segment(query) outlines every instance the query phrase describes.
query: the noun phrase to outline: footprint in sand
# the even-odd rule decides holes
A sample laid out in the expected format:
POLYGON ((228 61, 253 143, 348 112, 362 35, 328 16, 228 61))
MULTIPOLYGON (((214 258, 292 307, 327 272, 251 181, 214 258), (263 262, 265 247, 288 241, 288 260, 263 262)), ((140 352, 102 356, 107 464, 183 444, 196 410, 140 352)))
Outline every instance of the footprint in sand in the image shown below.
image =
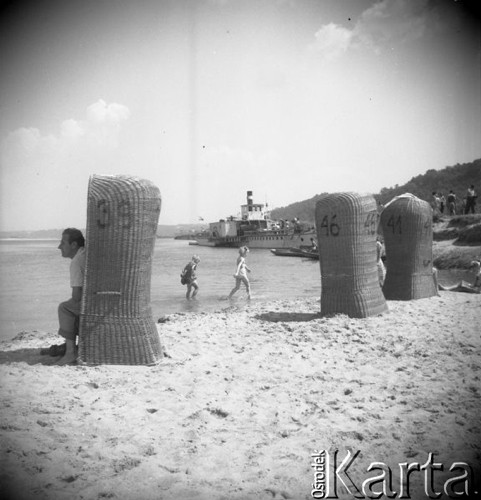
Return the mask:
POLYGON ((275 500, 279 500, 283 499, 287 500, 290 499, 294 499, 294 497, 287 492, 282 490, 277 490, 273 488, 267 488, 264 490, 268 493, 270 493, 275 500))

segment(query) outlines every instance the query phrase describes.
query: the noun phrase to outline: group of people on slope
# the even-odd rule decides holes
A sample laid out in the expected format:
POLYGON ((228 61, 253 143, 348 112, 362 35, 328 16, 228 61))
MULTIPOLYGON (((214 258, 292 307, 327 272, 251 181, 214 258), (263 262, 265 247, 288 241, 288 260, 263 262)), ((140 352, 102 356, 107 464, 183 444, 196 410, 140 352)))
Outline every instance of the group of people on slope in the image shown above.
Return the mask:
MULTIPOLYGON (((451 189, 446 197, 441 193, 432 192, 432 198, 431 205, 435 214, 444 214, 446 209, 449 215, 456 215, 457 211, 458 200, 456 195, 451 189)), ((467 214, 476 212, 476 204, 477 194, 473 184, 467 190, 465 197, 462 201, 461 209, 461 213, 467 214)))

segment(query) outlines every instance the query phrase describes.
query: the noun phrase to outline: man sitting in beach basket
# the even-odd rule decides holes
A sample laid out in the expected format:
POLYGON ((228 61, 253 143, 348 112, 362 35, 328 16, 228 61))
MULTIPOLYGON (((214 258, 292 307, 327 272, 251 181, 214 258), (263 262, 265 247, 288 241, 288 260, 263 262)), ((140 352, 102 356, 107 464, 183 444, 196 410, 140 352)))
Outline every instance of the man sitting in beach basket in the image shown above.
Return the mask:
POLYGON ((58 332, 65 340, 65 344, 53 345, 49 348, 41 349, 40 353, 43 355, 47 354, 51 356, 63 356, 56 364, 61 365, 75 363, 77 356, 77 347, 76 343, 79 325, 79 319, 81 307, 82 289, 84 280, 86 255, 85 252, 85 242, 84 237, 81 231, 75 228, 68 228, 63 231, 61 240, 58 249, 61 251, 62 257, 71 259, 70 268, 70 284, 72 291, 71 297, 67 300, 59 304, 58 308, 59 328, 58 332))

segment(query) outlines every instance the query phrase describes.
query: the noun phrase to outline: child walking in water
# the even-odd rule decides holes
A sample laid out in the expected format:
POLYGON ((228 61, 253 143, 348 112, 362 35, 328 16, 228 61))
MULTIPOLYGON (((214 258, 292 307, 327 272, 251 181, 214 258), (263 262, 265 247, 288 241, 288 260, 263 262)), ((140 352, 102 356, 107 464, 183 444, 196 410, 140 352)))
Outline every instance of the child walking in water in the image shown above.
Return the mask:
POLYGON ((199 289, 197 282, 197 277, 195 272, 200 259, 197 255, 193 255, 191 262, 186 265, 182 274, 184 282, 187 286, 186 297, 187 300, 190 300, 190 298, 195 299, 199 289), (192 288, 194 290, 191 297, 192 288))
POLYGON ((251 299, 250 290, 250 283, 247 276, 247 272, 251 272, 251 270, 247 267, 246 262, 246 257, 249 250, 247 246, 239 248, 239 255, 237 259, 237 265, 236 272, 233 277, 236 279, 236 284, 230 293, 228 298, 231 299, 234 294, 240 289, 241 283, 244 283, 246 289, 248 301, 251 299))

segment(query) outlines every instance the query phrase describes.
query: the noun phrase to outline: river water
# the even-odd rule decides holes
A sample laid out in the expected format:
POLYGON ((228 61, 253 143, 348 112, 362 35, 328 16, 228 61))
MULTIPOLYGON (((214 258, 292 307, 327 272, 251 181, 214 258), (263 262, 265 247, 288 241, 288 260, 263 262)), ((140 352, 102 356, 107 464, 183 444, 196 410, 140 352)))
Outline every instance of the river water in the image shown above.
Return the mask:
MULTIPOLYGON (((57 248, 59 240, 28 240, 0 240, 0 273, 1 279, 0 302, 0 339, 10 338, 24 330, 57 331, 57 304, 68 298, 71 292, 69 285, 69 269, 70 259, 64 259, 57 248)), ((210 312, 228 307, 230 303, 226 298, 235 283, 234 275, 238 253, 237 249, 201 247, 189 245, 187 240, 157 239, 152 266, 151 302, 154 319, 173 312, 210 312), (200 288, 196 301, 186 301, 185 296, 186 287, 180 284, 180 273, 195 252, 202 259, 196 271, 200 288)), ((247 264, 253 270, 249 276, 251 283, 253 300, 266 302, 290 297, 311 297, 320 295, 320 274, 318 262, 307 259, 274 256, 268 249, 252 249, 247 258, 247 264)), ((233 303, 245 304, 245 291, 243 287, 236 295, 233 303)))
MULTIPOLYGON (((57 247, 59 240, 30 240, 13 239, 0 241, 0 339, 8 339, 25 330, 57 331, 57 304, 68 298, 71 292, 69 285, 69 269, 70 259, 63 259, 57 247)), ((236 249, 192 246, 185 240, 157 239, 152 266, 151 302, 154 319, 175 312, 210 312, 228 307, 230 303, 226 298, 235 282, 233 277, 238 253, 236 249), (195 252, 201 259, 197 272, 200 290, 196 301, 185 300, 185 287, 180 284, 180 272, 195 252)), ((268 249, 252 249, 246 261, 253 272, 249 275, 251 283, 253 300, 267 303, 272 300, 301 297, 319 297, 321 288, 319 262, 308 259, 274 256, 268 249)), ((451 284, 466 277, 465 273, 440 271, 440 281, 444 284, 451 284)), ((241 287, 233 303, 241 305, 245 303, 245 290, 241 287)))

